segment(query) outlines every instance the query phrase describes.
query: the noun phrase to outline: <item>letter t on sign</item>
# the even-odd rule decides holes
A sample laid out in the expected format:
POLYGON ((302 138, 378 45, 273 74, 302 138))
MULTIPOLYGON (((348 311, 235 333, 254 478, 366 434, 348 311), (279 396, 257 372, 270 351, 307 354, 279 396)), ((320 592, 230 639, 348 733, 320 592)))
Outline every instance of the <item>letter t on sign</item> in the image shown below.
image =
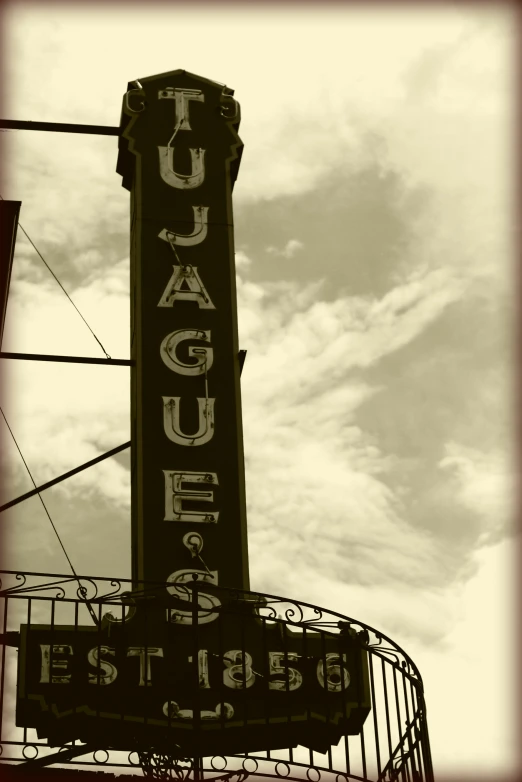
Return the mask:
POLYGON ((176 124, 175 127, 180 130, 192 130, 189 119, 189 100, 204 102, 204 95, 201 90, 193 89, 177 89, 169 87, 158 91, 158 99, 175 99, 176 124))

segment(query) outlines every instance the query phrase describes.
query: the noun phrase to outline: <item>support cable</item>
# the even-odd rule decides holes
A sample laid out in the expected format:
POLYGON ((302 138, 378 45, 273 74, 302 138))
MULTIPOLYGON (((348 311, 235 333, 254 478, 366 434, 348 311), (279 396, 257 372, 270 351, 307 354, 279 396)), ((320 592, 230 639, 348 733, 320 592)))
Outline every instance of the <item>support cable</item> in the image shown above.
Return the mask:
MULTIPOLYGON (((58 540, 75 578, 78 582, 80 590, 80 594, 84 593, 84 588, 81 583, 58 532, 53 522, 50 514, 38 490, 30 470, 13 433, 8 423, 2 408, 0 406, 0 411, 8 428, 17 449, 24 464, 35 489, 36 489, 40 500, 49 520, 58 540)), ((98 626, 98 618, 92 607, 88 601, 85 601, 86 605, 93 620, 96 626, 98 626)))
MULTIPOLYGON (((45 260, 40 252, 19 221, 18 224, 19 227, 35 250, 42 261, 56 281, 82 319, 89 330, 104 352, 107 359, 112 358, 107 352, 101 342, 95 334, 61 283, 45 260)), ((1 194, 0 195, 0 199, 5 200, 1 194)))

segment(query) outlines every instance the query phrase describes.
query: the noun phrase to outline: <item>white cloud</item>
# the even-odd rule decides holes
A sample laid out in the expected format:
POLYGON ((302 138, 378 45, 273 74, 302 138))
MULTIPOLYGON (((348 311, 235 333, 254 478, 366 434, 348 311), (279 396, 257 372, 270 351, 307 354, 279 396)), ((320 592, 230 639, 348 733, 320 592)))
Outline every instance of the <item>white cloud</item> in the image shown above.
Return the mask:
MULTIPOLYGON (((503 773, 513 769, 516 756, 512 690, 509 683, 515 667, 511 629, 515 616, 511 544, 507 541, 472 558, 465 552, 460 574, 447 565, 447 553, 434 535, 402 523, 400 493, 394 494, 383 480, 394 459, 357 426, 357 409, 362 402, 378 392, 359 372, 409 344, 468 291, 466 281, 442 271, 423 270, 375 300, 354 297, 333 302, 316 301, 320 287, 304 289, 294 311, 287 309, 298 289, 286 284, 265 286, 239 281, 240 330, 243 344, 249 348, 249 363, 242 380, 249 514, 249 544, 252 587, 274 594, 287 595, 361 619, 390 636, 410 654, 420 670, 425 683, 435 773, 503 773), (458 584, 457 577, 477 571, 466 585, 458 584)), ((500 529, 512 511, 514 497, 510 463, 502 453, 489 453, 448 442, 440 464, 442 486, 451 471, 456 478, 447 488, 455 503, 462 503, 483 520, 484 529, 500 529)))
POLYGON ((290 239, 285 246, 281 249, 271 246, 266 247, 266 252, 273 255, 280 256, 287 258, 293 257, 298 250, 303 248, 303 243, 296 239, 290 239))
POLYGON ((241 250, 237 250, 235 254, 235 263, 237 269, 246 269, 250 266, 252 262, 245 252, 241 250))
MULTIPOLYGON (((461 282, 437 270, 403 283, 376 300, 353 297, 329 302, 317 301, 318 285, 301 288, 284 283, 263 286, 238 280, 240 343, 249 349, 249 362, 242 381, 252 579, 256 587, 281 594, 292 593, 299 582, 319 596, 319 584, 330 578, 344 594, 356 592, 360 586, 400 589, 404 582, 429 589, 444 579, 443 550, 430 533, 409 527, 401 518, 401 501, 381 479, 394 463, 394 455, 384 452, 357 424, 357 407, 380 391, 355 373, 372 365, 410 343, 426 329, 462 291, 461 282)), ((419 612, 412 606, 399 610, 396 599, 378 616, 393 627, 401 626, 409 609, 417 617, 419 612)), ((443 626, 433 624, 430 633, 444 635, 443 626)))
MULTIPOLYGON (((7 351, 103 357, 100 347, 63 292, 46 271, 44 280, 35 284, 33 273, 27 275, 26 254, 23 252, 21 264, 17 248, 14 261, 5 328, 3 349, 7 351)), ((100 340, 114 357, 125 358, 129 353, 130 314, 128 297, 129 293, 129 259, 123 259, 100 270, 91 272, 77 289, 69 288, 69 295, 100 340)), ((39 261, 35 268, 40 268, 39 261)))
POLYGON ((93 247, 103 228, 109 235, 118 230, 125 231, 128 224, 128 192, 121 187, 121 178, 115 172, 117 153, 117 140, 111 137, 83 136, 79 134, 14 132, 5 135, 6 156, 21 163, 6 171, 7 182, 3 196, 22 200, 20 222, 53 268, 53 254, 59 251, 68 253, 67 263, 74 269, 78 261, 78 271, 85 272, 95 250, 101 251, 106 260, 109 252, 107 246, 101 248, 93 247))
MULTIPOLYGON (((129 439, 129 369, 121 367, 25 361, 11 361, 4 370, 9 381, 2 406, 38 485, 91 459, 129 439)), ((21 276, 16 255, 4 338, 3 349, 11 352, 103 357, 101 349, 73 307, 53 281, 36 284, 21 276)), ((128 258, 106 269, 97 278, 71 291, 72 298, 107 350, 116 358, 125 358, 129 353, 129 305, 128 258)), ((74 477, 74 487, 96 492, 126 506, 129 502, 129 472, 112 458, 104 463, 104 470, 89 470, 74 477)), ((70 497, 72 485, 65 481, 54 490, 70 497)), ((19 478, 26 473, 19 458, 14 458, 19 478)))
POLYGON ((397 286, 379 300, 364 299, 359 297, 341 298, 329 303, 313 300, 320 288, 320 282, 300 290, 287 283, 262 287, 253 283, 238 282, 241 345, 253 348, 245 383, 251 384, 258 404, 285 397, 294 404, 340 381, 351 370, 369 367, 383 357, 408 344, 442 313, 448 304, 458 299, 465 288, 465 282, 441 270, 436 270, 416 279, 397 286))
POLYGON ((458 487, 454 497, 483 520, 484 529, 481 540, 486 540, 492 531, 511 528, 515 520, 516 500, 516 478, 514 470, 514 462, 509 453, 497 451, 486 453, 475 448, 466 447, 459 443, 451 442, 445 445, 446 456, 439 461, 439 468, 452 476, 458 487))

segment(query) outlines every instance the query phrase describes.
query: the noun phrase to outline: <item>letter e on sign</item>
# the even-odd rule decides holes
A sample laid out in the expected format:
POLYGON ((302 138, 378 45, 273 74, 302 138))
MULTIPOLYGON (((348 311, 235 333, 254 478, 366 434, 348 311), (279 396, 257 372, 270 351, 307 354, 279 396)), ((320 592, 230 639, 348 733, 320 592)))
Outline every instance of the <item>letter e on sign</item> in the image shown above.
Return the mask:
POLYGON ((215 485, 219 485, 217 474, 213 472, 177 471, 163 470, 165 478, 165 515, 164 520, 171 521, 178 521, 212 523, 217 522, 219 517, 219 511, 199 511, 187 509, 183 505, 183 501, 213 502, 214 496, 213 491, 209 490, 185 489, 181 488, 183 483, 211 483, 215 485))
MULTIPOLYGON (((54 644, 52 647, 53 660, 52 658, 52 670, 53 668, 52 681, 53 684, 70 684, 71 674, 65 672, 68 670, 69 660, 62 657, 70 657, 73 653, 73 648, 69 645, 54 644)), ((41 670, 40 683, 49 683, 50 679, 50 675, 51 663, 50 659, 51 655, 51 646, 48 644, 40 644, 41 654, 41 670)))

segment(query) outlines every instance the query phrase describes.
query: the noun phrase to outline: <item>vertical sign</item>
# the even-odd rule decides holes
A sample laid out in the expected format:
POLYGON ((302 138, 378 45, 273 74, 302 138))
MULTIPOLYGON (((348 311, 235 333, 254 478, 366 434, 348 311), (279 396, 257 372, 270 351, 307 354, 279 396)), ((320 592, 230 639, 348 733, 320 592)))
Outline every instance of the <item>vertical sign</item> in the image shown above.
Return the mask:
POLYGON ((179 69, 131 83, 124 98, 117 170, 131 194, 131 353, 134 363, 131 373, 132 493, 132 569, 135 588, 142 581, 170 581, 173 585, 191 581, 195 571, 199 580, 220 586, 249 589, 246 519, 232 207, 232 190, 243 146, 237 134, 240 118, 238 105, 227 87, 179 69))
POLYGON ((371 707, 365 640, 349 626, 316 620, 316 631, 296 604, 281 621, 260 596, 244 601, 239 590, 248 590, 248 573, 231 194, 240 159, 239 110, 230 89, 179 70, 131 84, 125 98, 117 169, 131 193, 132 469, 132 534, 133 582, 138 592, 142 581, 160 582, 160 587, 138 597, 125 618, 106 613, 97 628, 68 625, 21 625, 17 699, 17 726, 32 727, 54 747, 75 739, 116 749, 155 748, 170 753, 176 745, 185 758, 302 746, 324 753, 343 736, 360 732, 371 707), (192 603, 187 581, 194 585, 199 604, 192 603))

